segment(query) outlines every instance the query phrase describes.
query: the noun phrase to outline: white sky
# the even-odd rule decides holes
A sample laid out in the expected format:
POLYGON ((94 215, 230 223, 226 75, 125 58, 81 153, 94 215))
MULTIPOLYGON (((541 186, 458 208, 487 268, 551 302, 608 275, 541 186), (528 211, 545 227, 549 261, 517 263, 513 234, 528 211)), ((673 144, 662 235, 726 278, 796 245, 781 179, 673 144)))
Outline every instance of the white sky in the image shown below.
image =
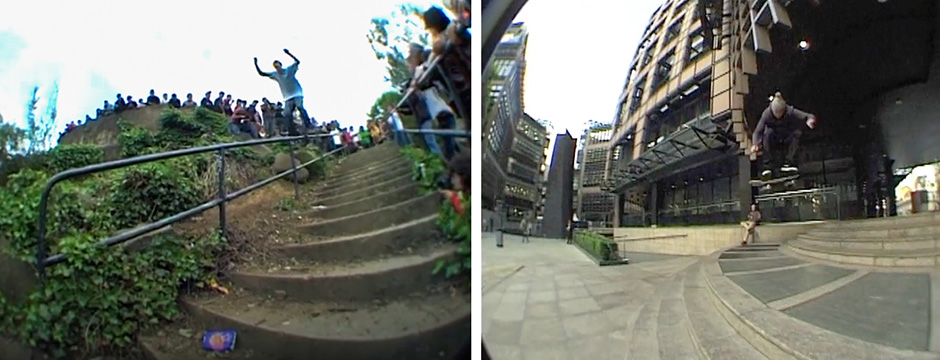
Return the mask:
MULTIPOLYGON (((588 119, 610 123, 614 118, 617 102, 624 86, 631 61, 651 15, 666 0, 585 0, 577 1, 528 1, 513 21, 526 23, 529 34, 526 52, 526 70, 524 87, 525 112, 537 119, 547 119, 551 122, 555 132, 563 134, 566 128, 577 139, 581 134, 588 119)), ((555 135, 551 135, 550 147, 554 146, 555 135)))
MULTIPOLYGON (((59 130, 65 123, 92 115, 105 99, 112 103, 117 93, 137 99, 146 96, 152 87, 160 97, 164 93, 176 93, 182 100, 189 91, 198 103, 206 91, 232 93, 234 98, 283 101, 276 82, 256 75, 252 60, 256 56, 263 71, 271 71, 273 60, 278 59, 287 65, 292 61, 281 49, 287 48, 302 61, 297 76, 304 90, 304 104, 310 115, 321 121, 336 119, 349 126, 365 125, 368 110, 380 93, 391 88, 384 80, 386 62, 377 60, 366 38, 373 17, 389 17, 399 3, 410 2, 423 9, 435 4, 443 8, 441 0, 368 0, 323 2, 279 1, 275 3, 242 2, 216 2, 166 0, 153 3, 139 2, 41 0, 37 1, 12 1, 0 11, 0 113, 7 122, 20 122, 33 84, 41 85, 40 96, 45 97, 53 80, 59 79, 59 130)), ((38 113, 46 107, 40 102, 38 113)))

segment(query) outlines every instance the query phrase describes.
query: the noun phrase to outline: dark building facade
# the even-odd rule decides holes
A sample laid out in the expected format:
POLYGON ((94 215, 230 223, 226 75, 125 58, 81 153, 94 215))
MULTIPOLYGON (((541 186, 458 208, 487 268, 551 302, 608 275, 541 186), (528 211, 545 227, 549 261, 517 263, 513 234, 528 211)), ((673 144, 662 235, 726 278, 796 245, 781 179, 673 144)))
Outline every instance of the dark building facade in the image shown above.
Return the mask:
POLYGON ((577 142, 567 131, 565 134, 558 134, 554 144, 551 163, 549 167, 546 187, 545 210, 542 223, 543 235, 550 238, 567 238, 567 227, 572 218, 573 212, 574 160, 577 142))
POLYGON ((616 195, 615 219, 620 226, 725 223, 740 221, 752 202, 760 204, 767 222, 870 217, 876 204, 894 202, 893 187, 904 169, 940 159, 935 130, 940 128, 940 107, 927 99, 940 89, 940 28, 936 0, 839 2, 768 1, 755 3, 715 0, 674 0, 665 2, 652 16, 637 50, 617 108, 604 189, 616 195), (770 95, 780 91, 789 104, 818 116, 817 129, 805 131, 800 142, 799 166, 801 175, 795 188, 803 193, 761 192, 747 184, 757 173, 756 155, 750 154, 751 136, 770 95))

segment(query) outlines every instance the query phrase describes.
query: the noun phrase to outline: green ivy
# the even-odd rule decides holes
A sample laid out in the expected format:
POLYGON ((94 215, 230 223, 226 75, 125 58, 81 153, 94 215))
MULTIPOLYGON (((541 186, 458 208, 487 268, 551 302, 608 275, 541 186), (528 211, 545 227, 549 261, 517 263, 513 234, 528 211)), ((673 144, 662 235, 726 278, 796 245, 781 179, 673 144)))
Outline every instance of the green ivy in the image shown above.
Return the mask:
POLYGON ((161 162, 148 163, 135 166, 119 171, 117 177, 112 183, 107 209, 111 209, 111 220, 118 229, 128 228, 165 218, 199 205, 201 201, 200 190, 195 180, 195 175, 186 159, 174 159, 161 162))
POLYGON ((445 199, 439 212, 437 224, 448 240, 458 243, 458 247, 453 258, 446 260, 438 260, 432 274, 444 273, 446 278, 451 278, 459 276, 468 278, 471 270, 471 238, 470 215, 470 200, 464 196, 460 196, 460 200, 461 206, 464 210, 463 214, 459 213, 455 208, 450 199, 445 199))
POLYGON ((54 174, 67 170, 100 163, 104 161, 104 153, 102 149, 96 145, 82 144, 76 144, 74 145, 61 145, 54 148, 48 152, 48 160, 50 168, 50 172, 54 174))
POLYGON ((447 169, 446 163, 438 156, 423 149, 412 146, 408 146, 401 150, 404 156, 412 161, 413 178, 419 185, 422 194, 430 193, 437 190, 437 179, 446 173, 447 169))

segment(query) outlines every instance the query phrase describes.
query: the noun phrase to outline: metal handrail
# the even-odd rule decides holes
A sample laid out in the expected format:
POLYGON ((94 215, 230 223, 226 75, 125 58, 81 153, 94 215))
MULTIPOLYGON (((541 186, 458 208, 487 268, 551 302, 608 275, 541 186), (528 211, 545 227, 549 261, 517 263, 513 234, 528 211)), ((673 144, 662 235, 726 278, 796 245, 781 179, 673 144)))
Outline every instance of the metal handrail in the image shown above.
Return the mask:
MULTIPOLYGON (((123 243, 129 240, 181 221, 217 206, 219 207, 220 231, 224 234, 226 230, 225 211, 225 203, 242 196, 270 183, 294 173, 298 170, 344 149, 339 148, 300 165, 297 164, 293 142, 318 137, 325 137, 330 135, 306 135, 253 140, 242 142, 219 144, 146 155, 96 164, 70 169, 56 174, 48 180, 40 198, 37 234, 37 244, 36 265, 40 278, 41 284, 45 284, 45 267, 65 261, 65 254, 47 255, 46 231, 48 212, 48 198, 55 185, 65 180, 80 176, 156 161, 209 152, 218 151, 218 163, 219 191, 216 199, 182 212, 100 241, 98 245, 107 247, 123 243), (250 146, 285 142, 289 144, 291 156, 291 169, 254 184, 231 194, 225 194, 225 150, 250 146)), ((299 197, 299 182, 294 181, 295 197, 299 197)))

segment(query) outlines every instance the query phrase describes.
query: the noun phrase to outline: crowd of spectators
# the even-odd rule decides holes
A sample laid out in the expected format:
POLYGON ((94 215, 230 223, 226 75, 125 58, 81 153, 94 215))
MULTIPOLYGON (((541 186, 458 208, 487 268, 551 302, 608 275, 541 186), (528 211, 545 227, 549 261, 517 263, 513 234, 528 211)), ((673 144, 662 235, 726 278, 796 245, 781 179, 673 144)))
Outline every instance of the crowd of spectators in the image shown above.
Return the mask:
MULTIPOLYGON (((451 10, 459 17, 452 21, 439 7, 431 7, 421 15, 431 36, 431 45, 429 49, 420 44, 411 43, 406 61, 413 76, 407 88, 402 90, 406 97, 401 107, 391 110, 387 121, 387 125, 397 130, 402 129, 402 123, 396 112, 414 115, 421 129, 430 130, 435 128, 435 124, 441 129, 456 129, 458 116, 464 120, 465 130, 469 131, 471 111, 470 106, 471 83, 470 68, 470 16, 468 3, 464 0, 454 0, 449 3, 451 10)), ((437 136, 425 133, 422 138, 430 151, 451 160, 459 150, 454 137, 443 135, 444 149, 438 145, 437 136)), ((402 145, 408 145, 411 139, 403 133, 396 133, 396 140, 402 145)))

